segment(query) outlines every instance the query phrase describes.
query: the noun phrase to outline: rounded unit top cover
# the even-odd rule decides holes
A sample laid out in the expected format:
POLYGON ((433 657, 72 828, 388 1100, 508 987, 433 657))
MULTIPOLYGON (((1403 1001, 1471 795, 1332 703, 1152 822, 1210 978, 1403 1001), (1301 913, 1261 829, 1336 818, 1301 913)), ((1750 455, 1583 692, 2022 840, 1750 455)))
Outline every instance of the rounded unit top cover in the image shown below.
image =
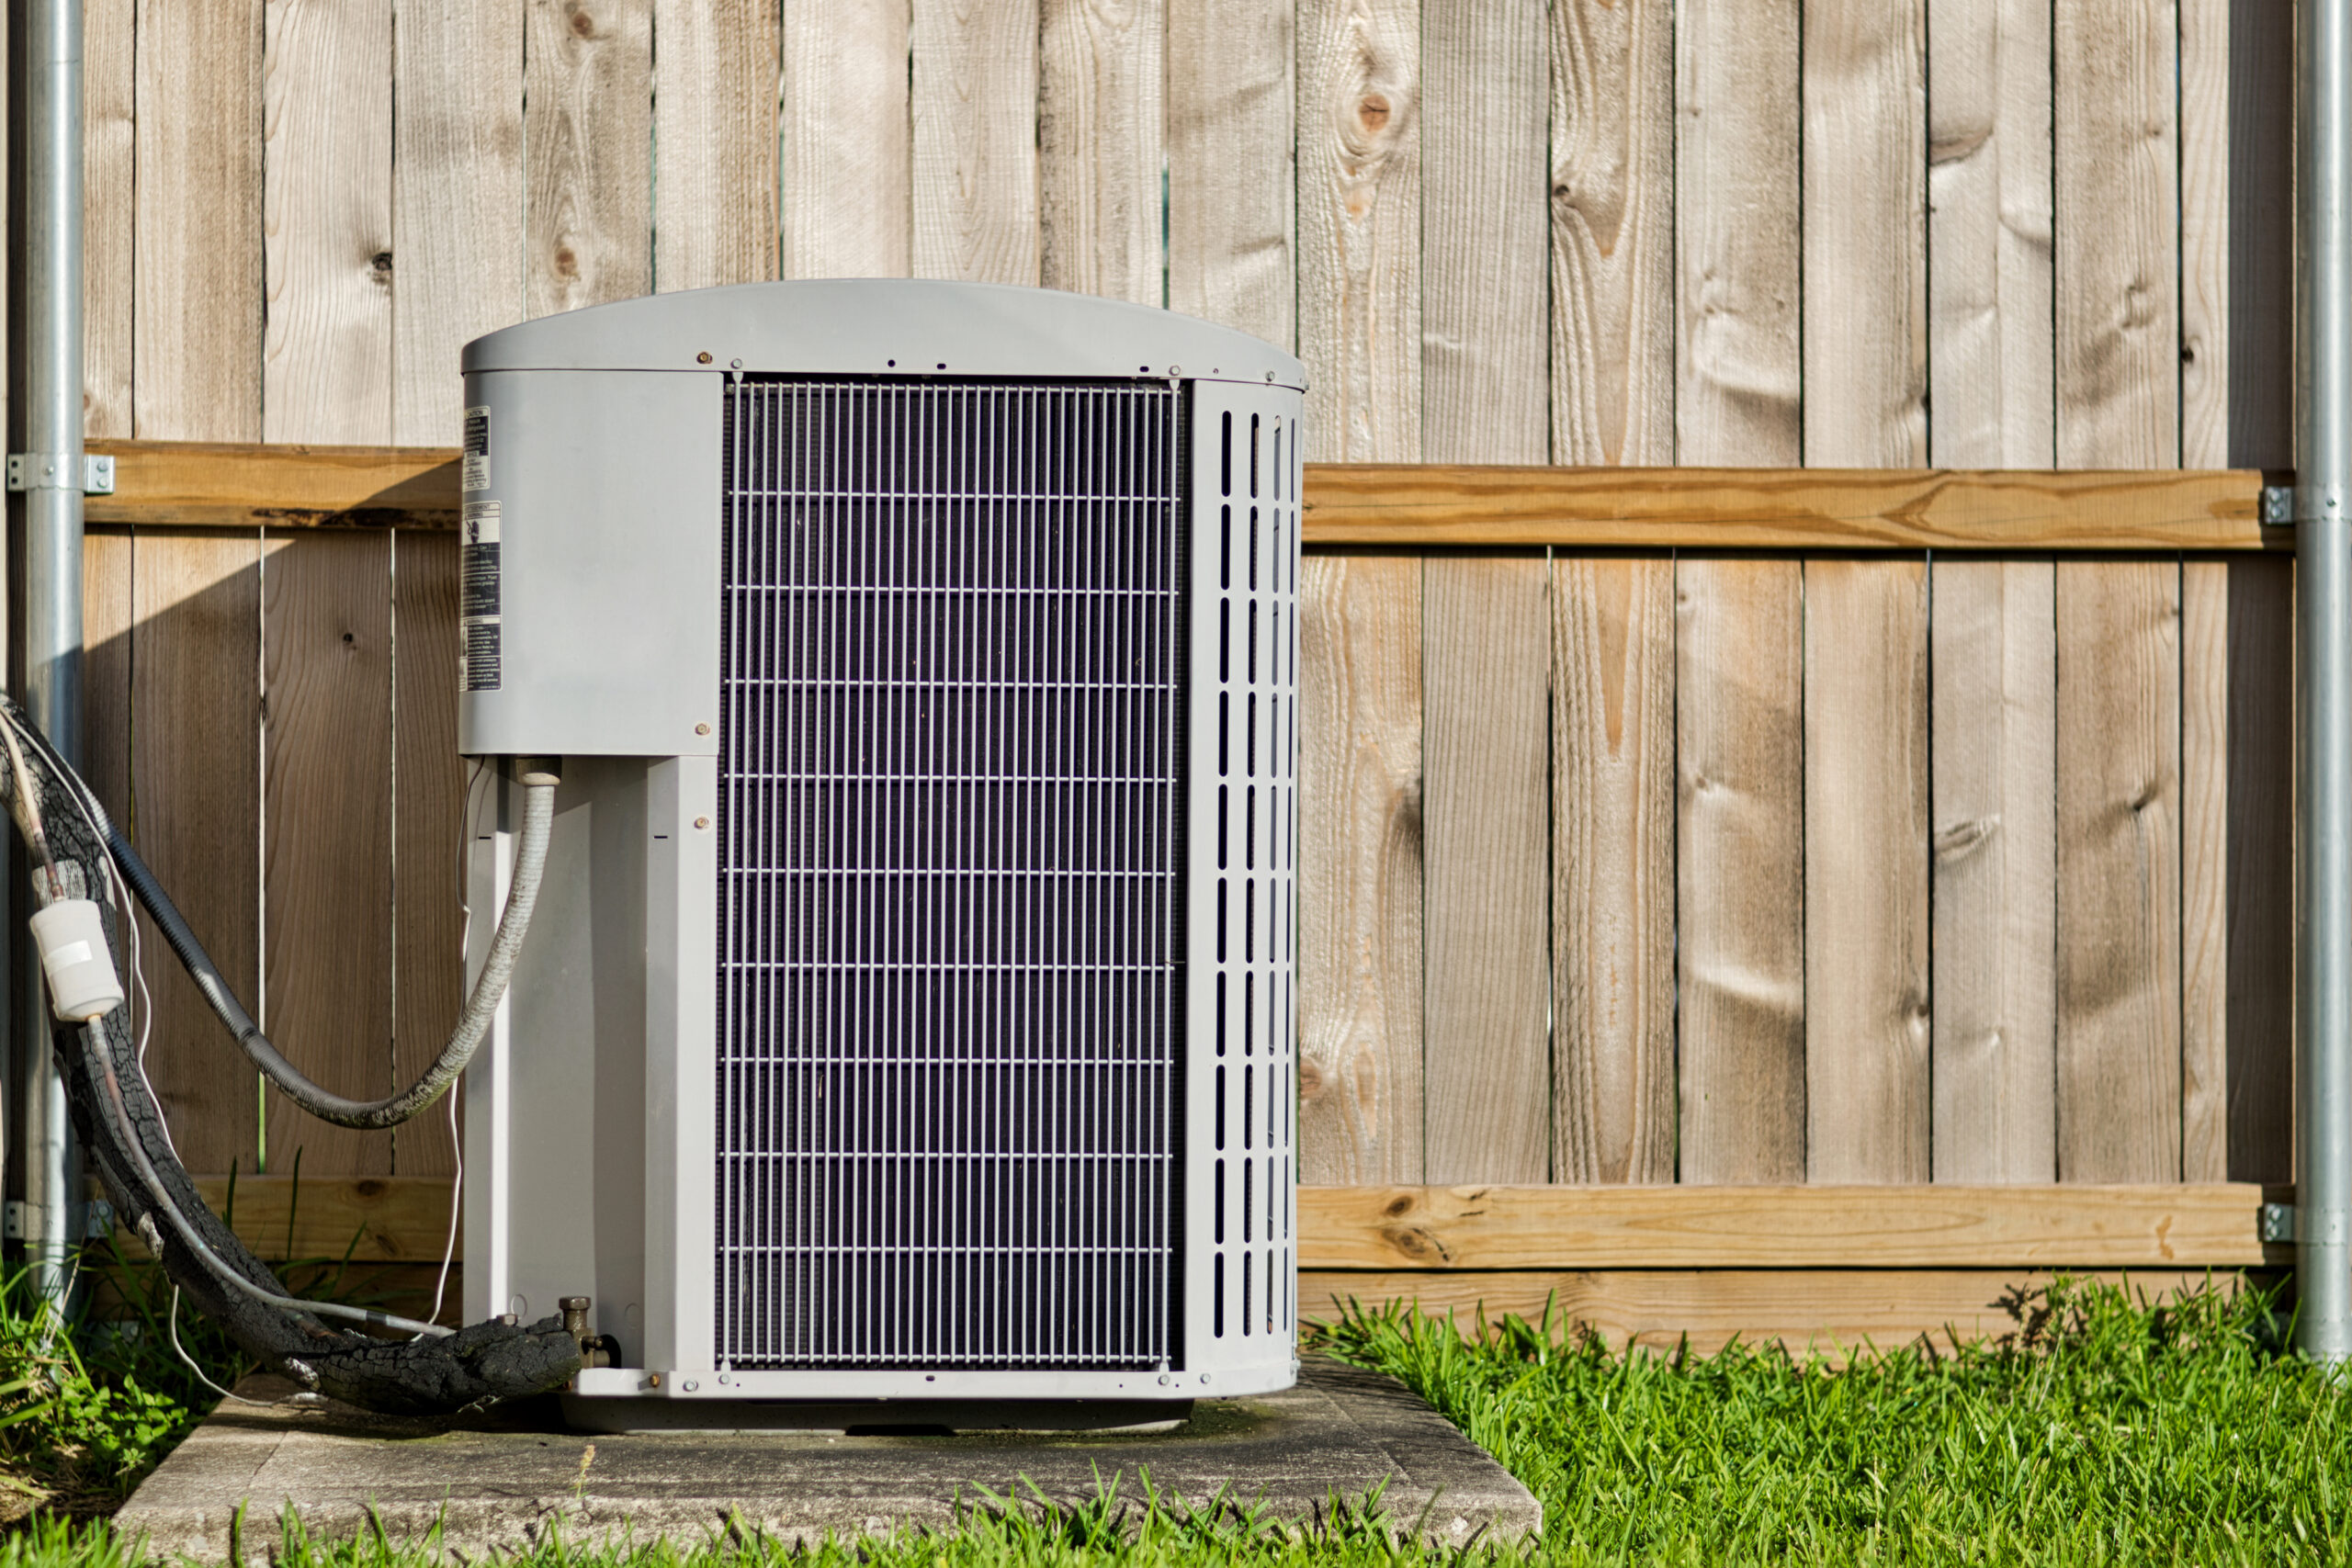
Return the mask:
POLYGON ((837 279, 755 283, 661 294, 544 317, 489 333, 466 345, 462 367, 468 373, 511 370, 739 371, 754 374, 1213 379, 1305 389, 1304 366, 1294 356, 1247 334, 1164 310, 1067 292, 997 285, 898 279, 837 279))

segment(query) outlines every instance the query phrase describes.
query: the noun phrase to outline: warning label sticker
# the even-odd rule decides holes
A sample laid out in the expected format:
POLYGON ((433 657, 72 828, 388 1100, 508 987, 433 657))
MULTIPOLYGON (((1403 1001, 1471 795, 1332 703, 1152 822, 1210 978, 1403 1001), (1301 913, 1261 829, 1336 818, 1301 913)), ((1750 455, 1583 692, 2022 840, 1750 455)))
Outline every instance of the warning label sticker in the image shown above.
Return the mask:
POLYGON ((501 589, 501 503, 494 501, 463 502, 462 518, 460 615, 462 688, 468 692, 500 690, 503 681, 501 589))
POLYGON ((487 406, 468 408, 464 413, 463 455, 461 468, 461 491, 469 492, 488 489, 491 483, 490 411, 487 406))

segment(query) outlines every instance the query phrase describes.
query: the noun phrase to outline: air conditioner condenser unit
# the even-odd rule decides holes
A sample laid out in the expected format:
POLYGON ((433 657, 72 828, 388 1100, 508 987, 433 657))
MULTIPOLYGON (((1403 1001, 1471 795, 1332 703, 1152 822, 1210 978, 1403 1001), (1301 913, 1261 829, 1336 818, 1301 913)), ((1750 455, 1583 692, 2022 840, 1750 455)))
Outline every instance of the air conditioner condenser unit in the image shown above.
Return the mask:
MULTIPOLYGON (((556 822, 530 940, 464 1100, 468 1315, 539 1316, 577 1297, 602 1350, 568 1399, 586 1426, 1113 1425, 1171 1417, 1192 1398, 1274 1391, 1295 1377, 1295 1071, 1301 365, 1252 338, 1160 310, 1037 290, 899 280, 765 284, 672 294, 538 320, 483 337, 466 350, 459 750, 470 757, 560 759, 556 822)), ((470 906, 501 908, 521 790, 492 769, 469 803, 470 906)))

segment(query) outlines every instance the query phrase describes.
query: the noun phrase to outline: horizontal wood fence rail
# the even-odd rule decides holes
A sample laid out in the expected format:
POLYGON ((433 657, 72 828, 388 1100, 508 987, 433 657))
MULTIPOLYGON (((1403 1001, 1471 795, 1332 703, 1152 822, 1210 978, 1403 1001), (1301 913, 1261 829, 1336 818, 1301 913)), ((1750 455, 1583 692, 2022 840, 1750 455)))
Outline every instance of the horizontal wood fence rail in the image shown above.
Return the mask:
MULTIPOLYGON (((2258 1224, 2267 1189, 2247 1182, 2180 1185, 1904 1186, 1873 1188, 1600 1187, 1302 1187, 1298 1205, 1300 1268, 1308 1271, 1426 1274, 1603 1269, 2231 1269, 2291 1262, 2291 1249, 2264 1245, 2258 1224)), ((345 1258, 366 1263, 437 1263, 447 1238, 452 1182, 446 1178, 240 1177, 202 1176, 197 1187, 258 1255, 272 1261, 345 1258)), ((127 1253, 144 1255, 134 1236, 120 1233, 127 1253)))
MULTIPOLYGON (((1305 543, 1317 547, 1512 547, 1841 550, 2230 551, 2291 548, 2292 532, 2259 523, 2263 473, 2241 469, 2104 471, 1657 468, 1329 463, 1306 468, 1305 543)), ((456 449, 97 441, 90 448, 117 459, 116 491, 88 500, 91 523, 187 526, 407 526, 453 529, 458 515, 458 468, 456 449)))

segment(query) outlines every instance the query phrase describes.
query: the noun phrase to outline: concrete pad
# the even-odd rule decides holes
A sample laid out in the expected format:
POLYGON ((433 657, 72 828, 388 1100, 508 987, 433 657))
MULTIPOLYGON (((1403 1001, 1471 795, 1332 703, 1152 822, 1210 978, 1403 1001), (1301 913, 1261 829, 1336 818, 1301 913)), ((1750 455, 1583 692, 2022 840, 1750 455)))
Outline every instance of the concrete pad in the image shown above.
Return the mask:
POLYGON ((280 1510, 293 1508, 313 1540, 349 1538, 377 1519, 394 1540, 421 1537, 440 1522, 445 1544, 469 1551, 528 1548, 554 1528, 574 1544, 661 1536, 695 1542, 733 1527, 787 1541, 886 1532, 896 1526, 950 1527, 961 1507, 988 1506, 982 1493, 1078 1504, 1115 1480, 1120 1498, 1140 1499, 1144 1476, 1160 1495, 1199 1507, 1217 1497, 1311 1527, 1374 1493, 1392 1529, 1447 1542, 1521 1537, 1541 1528, 1541 1505, 1516 1479, 1394 1379, 1309 1358, 1296 1387, 1280 1394, 1197 1403, 1187 1421, 1162 1433, 978 1433, 933 1437, 682 1432, 587 1436, 565 1430, 553 1400, 450 1423, 381 1417, 330 1403, 293 1403, 294 1385, 273 1377, 247 1378, 237 1392, 264 1404, 224 1403, 136 1492, 115 1522, 161 1554, 224 1562, 232 1557, 232 1521, 241 1505, 247 1510, 237 1549, 256 1562, 277 1551, 280 1510))

